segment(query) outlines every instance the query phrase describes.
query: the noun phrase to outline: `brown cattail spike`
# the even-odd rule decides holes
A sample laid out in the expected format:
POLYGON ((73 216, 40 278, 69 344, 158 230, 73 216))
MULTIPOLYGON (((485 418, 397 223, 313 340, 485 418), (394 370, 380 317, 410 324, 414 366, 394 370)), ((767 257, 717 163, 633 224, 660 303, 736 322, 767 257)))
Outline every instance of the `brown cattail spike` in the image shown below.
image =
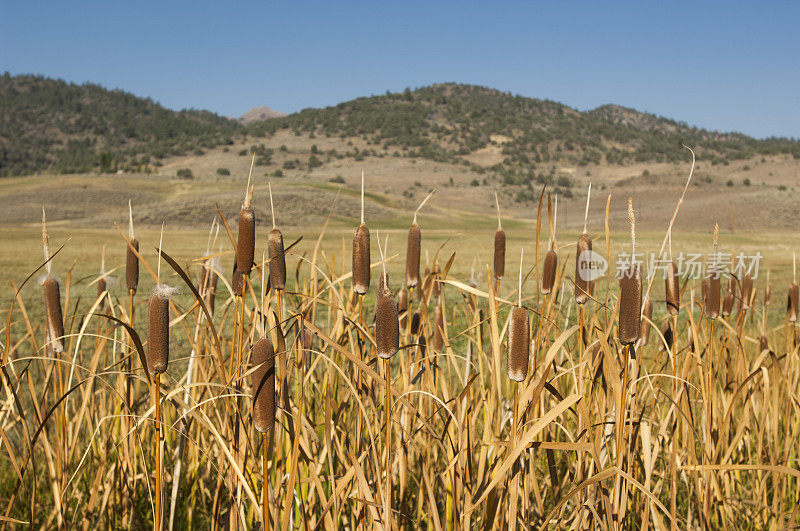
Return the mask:
POLYGON ((398 312, 400 316, 400 327, 404 329, 406 328, 408 321, 408 317, 407 313, 408 309, 408 291, 405 289, 400 289, 397 295, 397 300, 398 312))
POLYGON ((126 286, 129 291, 130 292, 135 294, 138 288, 139 272, 139 260, 137 255, 139 248, 139 242, 135 239, 131 239, 126 249, 126 286))
POLYGON ((255 226, 256 222, 253 210, 249 206, 242 208, 239 214, 239 227, 238 240, 236 252, 236 262, 243 276, 249 276, 251 272, 254 261, 255 241, 255 226))
POLYGON ((706 310, 706 314, 708 318, 714 320, 719 316, 720 307, 721 285, 721 279, 717 273, 712 273, 708 280, 707 292, 705 300, 706 310))
POLYGON ((664 338, 666 345, 662 342, 659 343, 659 351, 662 352, 666 350, 670 350, 671 352, 673 341, 673 333, 671 325, 668 319, 662 323, 660 330, 661 334, 664 338))
POLYGON ((552 249, 547 252, 545 257, 542 276, 542 294, 548 294, 552 292, 554 286, 558 261, 556 252, 552 249))
POLYGON ((286 268, 284 246, 282 234, 277 228, 273 228, 270 232, 268 238, 268 254, 269 260, 270 282, 273 289, 280 290, 285 289, 286 283, 286 268))
POLYGON ((420 261, 421 233, 419 225, 415 222, 411 226, 408 233, 406 261, 406 281, 407 287, 412 288, 419 284, 420 272, 420 261))
POLYGON ((665 271, 665 281, 666 303, 669 314, 678 316, 680 308, 680 288, 677 265, 674 261, 670 261, 665 271))
POLYGON ((254 369, 251 375, 251 384, 253 396, 253 423, 256 430, 262 433, 268 432, 274 427, 276 408, 275 371, 275 354, 273 344, 267 337, 263 337, 253 345, 251 353, 251 364, 254 369))
POLYGON ((495 196, 498 218, 498 228, 495 235, 494 242, 494 276, 497 280, 502 279, 504 275, 505 265, 506 241, 506 235, 502 227, 501 222, 498 197, 495 191, 495 196))
POLYGON ((162 373, 166 371, 169 359, 169 299, 172 292, 171 288, 163 284, 159 284, 154 289, 149 299, 148 306, 148 348, 146 358, 148 372, 153 375, 162 373))
POLYGON ((735 300, 735 296, 732 290, 728 289, 725 294, 722 302, 722 306, 721 315, 725 318, 730 316, 732 312, 735 300))
POLYGON ((750 273, 746 273, 743 279, 742 284, 741 295, 742 305, 742 309, 746 311, 750 309, 753 302, 753 281, 750 273))
POLYGON ((519 305, 512 310, 508 332, 507 359, 507 370, 509 379, 518 382, 524 381, 528 372, 530 352, 530 332, 527 310, 519 305))
POLYGON ((645 346, 648 344, 653 310, 653 305, 649 297, 645 297, 642 309, 642 317, 640 325, 639 342, 639 346, 645 346))
POLYGON ((639 264, 632 264, 622 275, 620 279, 620 301, 618 334, 619 340, 622 344, 632 344, 636 342, 639 337, 641 326, 640 314, 642 305, 641 278, 639 264))
POLYGON ((586 234, 582 234, 579 238, 577 243, 575 277, 574 276, 575 286, 575 300, 577 304, 583 304, 587 302, 591 289, 591 272, 590 265, 592 246, 592 239, 586 234))
POLYGON ((360 295, 366 294, 369 289, 370 281, 370 233, 366 223, 361 223, 357 228, 354 235, 353 242, 352 270, 353 280, 353 290, 360 295))
POLYGON ((50 345, 54 352, 63 352, 63 346, 64 329, 59 282, 50 275, 42 283, 44 292, 46 316, 46 321, 50 345))
POLYGON ((383 266, 382 278, 379 287, 376 301, 375 312, 375 332, 378 354, 382 359, 390 359, 399 349, 399 328, 398 309, 391 290, 388 285, 388 276, 385 269, 385 257, 378 238, 379 249, 383 266))
POLYGON ((796 281, 791 284, 789 292, 788 303, 788 317, 790 322, 796 322, 798 315, 798 305, 800 301, 800 286, 796 281))
POLYGON ((244 295, 244 280, 243 276, 239 270, 237 266, 236 261, 234 261, 233 271, 232 275, 231 284, 231 288, 234 295, 240 297, 244 295))

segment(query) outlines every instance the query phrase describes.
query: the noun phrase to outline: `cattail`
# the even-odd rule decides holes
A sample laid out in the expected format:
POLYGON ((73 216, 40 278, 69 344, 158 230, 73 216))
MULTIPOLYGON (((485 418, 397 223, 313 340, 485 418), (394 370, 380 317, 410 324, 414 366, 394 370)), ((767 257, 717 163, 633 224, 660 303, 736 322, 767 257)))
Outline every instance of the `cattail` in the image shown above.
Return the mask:
POLYGON ((436 300, 440 296, 441 284, 438 280, 440 277, 440 272, 437 261, 435 258, 433 270, 431 278, 431 289, 432 295, 436 300))
POLYGON ((159 374, 166 371, 169 359, 169 299, 173 289, 163 284, 158 284, 154 289, 149 299, 148 306, 148 348, 146 358, 148 372, 153 375, 159 374))
POLYGON ((270 283, 273 289, 280 290, 285 289, 286 281, 286 268, 283 239, 281 232, 277 228, 273 228, 270 232, 268 238, 268 255, 269 259, 270 283))
POLYGON ((762 334, 759 339, 759 351, 762 352, 765 350, 769 350, 769 346, 767 337, 766 336, 762 334))
POLYGON ((206 295, 208 303, 209 312, 213 314, 215 306, 215 301, 216 289, 218 281, 218 275, 214 270, 210 270, 208 279, 208 283, 206 289, 206 295))
POLYGON ((434 351, 441 352, 443 348, 444 313, 442 308, 442 304, 441 302, 436 305, 434 319, 435 324, 434 326, 433 345, 434 351))
POLYGON ((420 262, 421 234, 420 227, 415 221, 411 226, 408 233, 406 260, 406 283, 408 288, 413 288, 419 284, 420 262))
POLYGON ((639 337, 641 326, 640 314, 642 306, 641 279, 640 269, 638 265, 631 265, 623 274, 619 281, 620 287, 619 327, 618 332, 619 341, 623 344, 632 344, 636 342, 639 337))
POLYGON ((412 314, 411 323, 411 333, 415 335, 418 334, 419 330, 420 320, 420 316, 419 312, 415 312, 412 314))
POLYGON ((370 282, 370 235, 369 230, 364 221, 364 174, 362 171, 361 206, 361 222, 354 233, 352 259, 353 290, 360 295, 366 294, 369 288, 370 282))
POLYGON ((706 314, 708 318, 713 320, 718 317, 720 310, 721 280, 718 274, 712 274, 708 280, 708 284, 706 300, 706 314))
POLYGON ((234 264, 231 282, 231 287, 234 295, 240 297, 244 295, 244 279, 242 274, 238 269, 236 261, 234 259, 234 264))
POLYGON ((541 292, 544 294, 550 294, 554 286, 558 260, 556 252, 552 249, 547 252, 545 257, 542 276, 542 288, 541 292))
POLYGON ((139 242, 135 238, 133 229, 132 210, 131 202, 129 200, 129 241, 126 250, 126 285, 129 292, 135 294, 137 290, 139 277, 139 262, 137 254, 139 249, 139 242))
POLYGON ((406 289, 400 289, 397 295, 398 312, 400 316, 400 327, 405 329, 408 321, 408 317, 407 313, 408 307, 408 293, 406 289))
POLYGON ((239 216, 239 234, 236 253, 236 260, 241 272, 243 276, 249 276, 251 272, 254 261, 255 243, 255 218, 253 210, 249 206, 241 209, 239 216))
POLYGON ((504 275, 505 265, 506 239, 506 235, 502 227, 501 222, 499 206, 499 202, 497 197, 497 193, 495 191, 495 196, 498 218, 498 228, 495 234, 494 243, 494 276, 497 280, 502 279, 504 275))
POLYGON ((795 280, 790 287, 788 301, 788 314, 790 322, 796 322, 798 314, 798 303, 800 300, 800 287, 795 280))
POLYGON ((590 256, 592 248, 592 239, 586 234, 582 234, 578 240, 576 254, 576 265, 574 281, 575 281, 575 300, 577 304, 584 304, 588 299, 591 288, 591 280, 584 279, 584 276, 588 278, 591 272, 586 261, 590 256))
POLYGON ((254 344, 251 351, 251 364, 254 369, 251 375, 251 384, 253 395, 253 423, 257 431, 263 433, 268 432, 274 427, 276 408, 275 373, 275 354, 273 345, 269 338, 263 337, 254 344))
POLYGON ((375 331, 378 353, 381 358, 386 359, 390 358, 399 350, 399 328, 398 309, 391 291, 385 282, 379 288, 377 296, 375 311, 375 331))
POLYGON ((753 281, 751 275, 748 273, 746 273, 743 279, 741 293, 742 309, 746 311, 750 309, 753 302, 753 281))
POLYGON ((527 310, 519 305, 512 310, 508 332, 507 359, 507 370, 509 379, 519 382, 524 381, 527 375, 529 363, 530 351, 530 332, 527 310))
POLYGON ((42 282, 44 294, 46 315, 50 343, 54 352, 63 352, 63 347, 64 328, 60 292, 60 287, 58 281, 50 275, 42 282))
POLYGON ((659 351, 662 352, 666 349, 667 350, 671 350, 673 341, 673 333, 671 325, 669 320, 667 318, 662 324, 660 328, 661 335, 663 336, 666 343, 664 346, 664 342, 659 342, 659 351))
POLYGON ((370 233, 365 223, 361 223, 357 228, 354 235, 353 242, 352 270, 353 280, 353 290, 357 293, 363 295, 367 293, 370 283, 370 233))
POLYGON ((667 267, 665 279, 665 286, 667 310, 672 315, 678 315, 680 307, 680 289, 677 264, 672 260, 667 267))
POLYGON ((723 297, 721 314, 724 318, 730 316, 733 310, 735 299, 734 293, 728 289, 723 297))
POLYGON ((639 342, 639 346, 645 346, 648 344, 651 325, 652 314, 653 310, 653 305, 649 297, 645 297, 642 309, 642 317, 640 325, 639 342))
POLYGON ((631 256, 631 263, 620 279, 618 338, 622 344, 631 345, 635 343, 639 337, 641 325, 642 294, 641 285, 641 274, 639 265, 632 262, 635 255, 635 219, 631 197, 628 201, 628 216, 631 227, 631 241, 632 245, 631 256))

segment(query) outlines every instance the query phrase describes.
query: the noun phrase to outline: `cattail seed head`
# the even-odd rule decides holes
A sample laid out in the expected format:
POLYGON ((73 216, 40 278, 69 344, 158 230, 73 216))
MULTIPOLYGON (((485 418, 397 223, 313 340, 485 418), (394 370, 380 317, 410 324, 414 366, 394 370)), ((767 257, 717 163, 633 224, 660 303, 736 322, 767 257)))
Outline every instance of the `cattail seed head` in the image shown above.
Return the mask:
POLYGON ((253 396, 253 423, 257 431, 264 433, 268 432, 274 427, 276 408, 275 373, 275 354, 273 345, 269 338, 263 337, 254 344, 251 351, 251 366, 255 369, 251 374, 251 384, 253 396))
POLYGON ((751 275, 747 272, 742 280, 741 299, 742 309, 746 311, 750 309, 753 302, 754 295, 753 290, 753 281, 751 275))
POLYGON ((733 291, 727 290, 723 298, 722 304, 722 308, 721 313, 722 317, 728 317, 732 314, 735 298, 733 291))
POLYGON ((788 303, 788 316, 790 322, 796 322, 798 314, 798 303, 800 300, 800 287, 796 281, 791 284, 789 292, 788 303))
POLYGON ((680 288, 677 264, 672 260, 668 265, 665 274, 665 281, 666 303, 669 314, 678 316, 680 307, 680 288))
POLYGON ((544 294, 550 294, 552 291, 554 286, 558 261, 557 254, 554 250, 550 249, 547 253, 545 257, 542 276, 542 287, 541 292, 544 294))
POLYGON ((419 312, 415 312, 412 314, 411 323, 411 333, 415 335, 419 333, 420 321, 420 316, 419 312))
POLYGON ((365 223, 361 223, 356 229, 353 240, 352 263, 353 289, 356 293, 363 295, 369 290, 370 280, 370 233, 365 223))
POLYGON ((163 284, 159 284, 154 289, 149 299, 148 306, 148 347, 146 358, 148 372, 153 375, 162 373, 166 371, 169 359, 169 299, 173 289, 163 284))
POLYGON ((653 310, 653 305, 649 297, 645 297, 642 309, 642 317, 640 325, 639 342, 639 346, 645 346, 648 344, 653 310))
POLYGON ((231 282, 231 287, 234 295, 240 297, 244 295, 244 278, 241 272, 238 268, 235 260, 234 265, 231 282))
POLYGON ((586 234, 582 234, 578 240, 576 254, 576 265, 574 281, 575 283, 575 300, 577 304, 583 304, 588 300, 591 289, 591 280, 584 280, 583 276, 588 276, 590 272, 587 267, 585 251, 591 252, 592 248, 592 239, 586 234))
POLYGON ((759 351, 762 352, 765 350, 769 350, 769 346, 767 337, 766 336, 762 334, 759 339, 759 351))
POLYGON ((57 280, 49 275, 42 283, 44 293, 46 317, 46 323, 48 328, 49 340, 52 350, 58 353, 63 351, 63 345, 64 327, 59 284, 57 280))
POLYGON ((254 261, 255 241, 255 218, 253 210, 249 207, 244 207, 239 214, 239 234, 237 246, 236 259, 239 269, 244 276, 249 276, 251 272, 254 261))
POLYGON ((97 283, 97 295, 98 299, 106 290, 107 292, 107 282, 105 278, 100 278, 97 283))
POLYGON ((375 332, 378 354, 382 359, 390 359, 399 349, 399 327, 398 310, 392 293, 388 286, 388 279, 384 279, 384 282, 380 283, 375 308, 375 332))
POLYGON ((408 293, 406 289, 400 289, 397 295, 398 312, 400 316, 400 327, 404 329, 406 328, 408 320, 408 293))
POLYGON ((409 288, 417 286, 419 282, 420 264, 421 234, 420 227, 415 221, 409 229, 407 243, 406 266, 406 283, 409 288))
POLYGON ((135 239, 131 239, 126 249, 126 286, 130 293, 136 293, 138 285, 139 275, 139 260, 136 253, 139 249, 139 242, 135 239))
POLYGON ((623 274, 619 281, 620 287, 618 336, 620 343, 629 345, 635 343, 639 337, 641 326, 640 314, 642 306, 641 275, 639 264, 632 264, 623 274))
POLYGON ((530 331, 527 311, 521 305, 513 308, 509 324, 507 348, 507 371, 509 379, 518 382, 524 381, 528 372, 530 352, 530 331))
POLYGON ((284 290, 286 283, 286 268, 284 246, 282 234, 277 228, 273 228, 270 232, 268 238, 268 251, 270 278, 270 283, 273 289, 280 290, 284 290))
POLYGON ((708 284, 706 300, 706 314, 708 318, 714 320, 719 316, 720 309, 721 285, 721 278, 717 275, 712 275, 708 280, 708 284))
POLYGON ((506 235, 502 228, 498 228, 495 234, 494 243, 494 275, 495 279, 503 279, 505 268, 506 235))
POLYGON ((673 342, 673 333, 671 325, 669 320, 665 320, 662 324, 660 328, 661 335, 663 336, 666 343, 666 347, 663 342, 659 342, 659 351, 662 352, 666 350, 671 350, 673 342))

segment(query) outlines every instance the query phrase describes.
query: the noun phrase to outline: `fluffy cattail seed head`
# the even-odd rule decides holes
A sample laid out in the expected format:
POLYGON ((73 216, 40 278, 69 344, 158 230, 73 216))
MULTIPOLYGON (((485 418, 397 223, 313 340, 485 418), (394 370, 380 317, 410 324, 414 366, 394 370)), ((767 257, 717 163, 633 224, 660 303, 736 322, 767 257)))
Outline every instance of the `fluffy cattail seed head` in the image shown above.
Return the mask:
POLYGON ((576 254, 576 264, 574 281, 575 283, 575 300, 577 304, 584 304, 588 299, 592 289, 590 280, 584 280, 584 276, 588 277, 589 274, 587 257, 591 253, 592 247, 592 239, 586 234, 582 234, 578 240, 576 254))
POLYGON ((798 314, 798 304, 800 300, 800 287, 797 282, 793 282, 790 287, 788 301, 788 316, 790 322, 796 322, 798 314))
POLYGON ((44 293, 46 317, 46 322, 48 330, 50 346, 54 352, 63 352, 63 345, 64 327, 59 284, 56 279, 48 275, 42 284, 44 293))
POLYGON ((640 326, 639 341, 639 346, 645 346, 648 344, 651 325, 652 314, 653 310, 653 305, 649 297, 646 297, 642 308, 642 317, 640 326))
POLYGON ((547 252, 545 257, 542 276, 542 288, 541 292, 544 294, 550 294, 552 291, 554 286, 558 261, 556 252, 552 249, 547 252))
POLYGON ((518 382, 524 381, 528 372, 530 352, 530 331, 527 311, 521 305, 513 308, 509 324, 507 348, 507 371, 509 379, 518 382))
POLYGON ((632 344, 636 342, 639 337, 641 326, 640 314, 642 306, 641 275, 639 264, 632 264, 623 274, 619 281, 620 287, 620 301, 618 335, 619 341, 623 344, 632 344))
POLYGON ((361 223, 356 229, 353 240, 352 264, 353 290, 357 293, 363 295, 369 290, 370 280, 370 233, 365 223, 361 223))
POLYGON ((409 229, 407 242, 406 265, 406 283, 409 288, 417 286, 419 282, 420 264, 421 234, 420 227, 415 221, 409 229))
POLYGON ((494 243, 494 275, 495 279, 503 279, 505 268, 506 235, 502 228, 498 228, 495 234, 494 243))
POLYGON ((285 289, 286 281, 286 268, 284 246, 282 234, 277 228, 273 228, 270 232, 268 238, 268 251, 270 278, 270 283, 273 289, 280 290, 285 289))
POLYGON ((668 265, 665 274, 665 281, 666 303, 669 314, 678 316, 680 307, 680 288, 677 264, 672 260, 668 265))
POLYGON ((375 332, 378 354, 382 359, 390 359, 399 349, 399 327, 398 310, 392 293, 388 286, 388 279, 384 279, 379 285, 375 309, 375 332))
POLYGON ((254 344, 251 351, 251 366, 256 369, 251 373, 251 384, 253 396, 253 423, 257 431, 263 433, 268 432, 274 427, 276 408, 275 373, 275 354, 273 344, 267 337, 263 337, 254 344))
POLYGON ((721 313, 722 317, 727 317, 731 315, 735 301, 735 297, 733 291, 727 290, 724 296, 722 303, 722 308, 721 313))
POLYGON ((139 273, 139 261, 136 253, 139 249, 139 242, 135 239, 131 239, 126 249, 126 286, 130 293, 136 293, 138 287, 139 273))
POLYGON ((237 246, 236 259, 239 269, 244 276, 249 276, 251 272, 254 261, 255 241, 255 218, 253 210, 249 207, 244 207, 239 214, 239 234, 237 246))
POLYGON ((153 375, 162 373, 166 371, 169 359, 169 299, 173 289, 163 284, 159 284, 154 289, 149 299, 148 306, 148 347, 146 358, 148 372, 153 375))

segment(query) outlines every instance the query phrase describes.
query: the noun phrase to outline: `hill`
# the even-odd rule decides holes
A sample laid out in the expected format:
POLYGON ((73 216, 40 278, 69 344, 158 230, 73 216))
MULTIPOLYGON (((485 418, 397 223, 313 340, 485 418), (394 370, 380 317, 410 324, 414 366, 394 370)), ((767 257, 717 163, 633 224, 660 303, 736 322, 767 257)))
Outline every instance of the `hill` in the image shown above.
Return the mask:
POLYGON ((284 117, 286 114, 282 112, 274 110, 266 106, 260 106, 252 109, 240 117, 238 118, 238 122, 244 125, 249 125, 256 122, 272 118, 284 117))
POLYGON ((81 173, 94 170, 109 172, 120 169, 128 171, 147 171, 159 164, 158 160, 170 155, 181 155, 228 142, 242 128, 237 122, 206 111, 190 110, 176 111, 168 110, 150 99, 140 98, 120 90, 109 90, 94 84, 75 84, 33 75, 12 76, 6 73, 0 76, 0 164, 0 176, 25 174, 46 171, 65 173, 81 173))

